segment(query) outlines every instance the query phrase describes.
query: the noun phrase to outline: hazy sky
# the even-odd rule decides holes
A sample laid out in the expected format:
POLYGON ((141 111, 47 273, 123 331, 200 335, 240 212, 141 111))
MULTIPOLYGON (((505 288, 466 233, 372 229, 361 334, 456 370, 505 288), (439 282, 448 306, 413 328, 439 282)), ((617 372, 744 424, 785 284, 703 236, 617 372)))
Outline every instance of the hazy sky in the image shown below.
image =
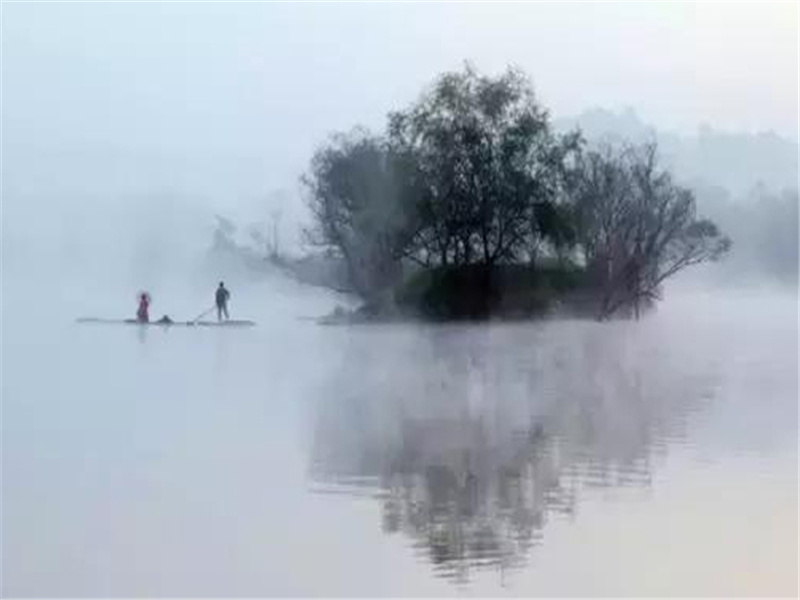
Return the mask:
POLYGON ((140 153, 144 161, 163 156, 166 171, 176 164, 203 169, 211 163, 237 165, 227 172, 232 179, 237 169, 265 178, 253 186, 288 185, 305 168, 313 148, 329 133, 361 123, 379 128, 387 111, 404 106, 438 73, 470 59, 481 71, 496 72, 513 62, 531 74, 539 94, 555 116, 570 116, 597 105, 613 109, 629 106, 657 127, 691 133, 702 123, 729 130, 772 130, 796 139, 798 120, 798 3, 733 3, 720 1, 699 3, 627 3, 336 4, 331 2, 308 4, 136 3, 4 4, 2 29, 3 107, 3 147, 10 166, 24 148, 49 149, 80 156, 81 152, 140 153))

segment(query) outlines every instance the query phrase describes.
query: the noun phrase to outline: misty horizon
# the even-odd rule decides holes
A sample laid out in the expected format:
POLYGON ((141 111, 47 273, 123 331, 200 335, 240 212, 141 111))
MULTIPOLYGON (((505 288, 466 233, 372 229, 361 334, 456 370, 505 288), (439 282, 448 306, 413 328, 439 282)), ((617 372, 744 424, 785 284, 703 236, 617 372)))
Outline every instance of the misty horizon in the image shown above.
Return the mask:
POLYGON ((0 545, 1 597, 516 596, 798 596, 798 275, 800 4, 771 2, 289 3, 229 2, 2 2, 0 6, 0 545))

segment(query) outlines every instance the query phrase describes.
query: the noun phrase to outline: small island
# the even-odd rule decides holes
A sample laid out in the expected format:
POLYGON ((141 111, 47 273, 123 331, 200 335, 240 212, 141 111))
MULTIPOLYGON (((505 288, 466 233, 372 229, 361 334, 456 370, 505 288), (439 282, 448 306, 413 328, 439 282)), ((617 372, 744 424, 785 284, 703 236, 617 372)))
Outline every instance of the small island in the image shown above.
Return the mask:
POLYGON ((664 282, 690 266, 719 260, 731 250, 731 241, 712 220, 698 215, 695 192, 681 185, 661 161, 655 141, 634 144, 616 136, 613 142, 587 141, 579 129, 556 128, 535 95, 529 77, 513 67, 496 77, 482 75, 468 64, 460 71, 441 74, 408 108, 388 114, 385 131, 377 135, 362 127, 330 136, 314 154, 301 182, 311 223, 302 230, 307 252, 300 256, 287 255, 278 248, 280 209, 271 211, 271 225, 257 224, 248 229, 252 247, 236 242, 236 224, 219 215, 212 251, 228 256, 259 272, 267 263, 300 282, 325 287, 358 299, 320 319, 325 324, 400 321, 524 320, 554 317, 605 319, 638 317, 662 298, 664 282))
POLYGON ((580 132, 554 133, 547 110, 537 101, 527 75, 513 68, 497 77, 482 76, 467 64, 462 71, 442 74, 409 108, 389 114, 385 132, 379 136, 361 128, 334 136, 319 148, 303 181, 314 222, 306 238, 339 263, 344 286, 359 296, 364 304, 352 314, 340 311, 328 321, 422 318, 435 320, 532 318, 554 313, 606 318, 637 315, 659 299, 663 281, 689 266, 720 258, 731 244, 712 221, 697 217, 693 193, 675 183, 670 172, 659 165, 656 144, 588 147, 580 132))

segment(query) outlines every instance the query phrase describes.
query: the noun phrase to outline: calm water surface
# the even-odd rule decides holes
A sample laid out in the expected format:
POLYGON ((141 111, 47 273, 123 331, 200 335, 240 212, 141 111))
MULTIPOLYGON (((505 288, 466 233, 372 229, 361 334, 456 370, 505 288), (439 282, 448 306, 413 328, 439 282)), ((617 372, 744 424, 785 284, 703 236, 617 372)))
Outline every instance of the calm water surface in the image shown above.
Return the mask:
MULTIPOLYGON (((320 327, 296 317, 328 311, 332 301, 288 284, 240 291, 234 309, 261 322, 252 330, 168 330, 75 325, 66 313, 29 325, 19 316, 43 307, 20 294, 3 299, 3 596, 536 595, 797 595, 798 532, 797 293, 674 294, 657 313, 639 322, 605 323, 562 321, 520 325, 320 327)), ((90 310, 111 312, 96 298, 90 310)))

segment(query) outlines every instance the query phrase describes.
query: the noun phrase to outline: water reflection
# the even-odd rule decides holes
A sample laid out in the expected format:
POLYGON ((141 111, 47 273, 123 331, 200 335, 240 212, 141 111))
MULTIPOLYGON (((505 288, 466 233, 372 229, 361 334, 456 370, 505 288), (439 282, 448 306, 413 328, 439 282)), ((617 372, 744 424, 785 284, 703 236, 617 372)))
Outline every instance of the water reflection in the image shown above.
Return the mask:
POLYGON ((688 415, 704 407, 715 394, 715 370, 700 350, 672 354, 669 339, 625 325, 576 324, 560 327, 555 337, 547 327, 435 328, 386 335, 382 351, 375 352, 374 332, 352 332, 341 362, 325 381, 317 402, 313 435, 311 476, 313 492, 373 495, 381 504, 383 532, 403 535, 434 572, 454 582, 467 583, 476 569, 498 569, 502 578, 525 565, 542 542, 549 520, 575 518, 582 495, 597 487, 613 492, 627 488, 646 490, 651 483, 654 466, 672 444, 686 444, 688 415))

